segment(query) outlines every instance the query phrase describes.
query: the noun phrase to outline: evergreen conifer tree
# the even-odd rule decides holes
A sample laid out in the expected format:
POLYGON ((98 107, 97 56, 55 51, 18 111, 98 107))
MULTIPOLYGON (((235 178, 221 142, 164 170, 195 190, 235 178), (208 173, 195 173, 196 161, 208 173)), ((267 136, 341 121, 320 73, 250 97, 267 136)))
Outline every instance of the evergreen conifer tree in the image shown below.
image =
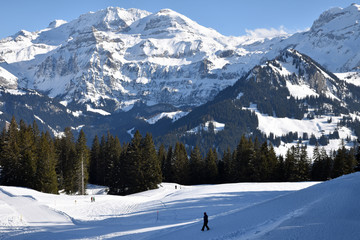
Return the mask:
POLYGON ((175 146, 175 147, 172 160, 173 174, 173 178, 174 182, 182 184, 187 184, 188 182, 189 161, 188 159, 186 150, 184 144, 177 142, 175 146))
POLYGON ((32 130, 31 126, 27 126, 23 120, 21 120, 20 123, 19 137, 18 144, 20 152, 19 159, 18 158, 19 164, 19 173, 22 173, 18 176, 19 182, 19 186, 29 187, 30 188, 34 188, 36 168, 36 154, 35 137, 32 130))
POLYGON ((50 135, 48 132, 41 134, 40 140, 37 151, 37 159, 36 182, 36 189, 43 192, 57 194, 58 190, 57 175, 55 170, 56 166, 56 159, 54 145, 50 135))
POLYGON ((142 150, 141 155, 142 153, 141 172, 142 170, 144 176, 142 185, 144 190, 153 189, 157 188, 157 185, 162 182, 161 164, 158 158, 154 143, 151 135, 150 134, 146 134, 145 138, 143 138, 142 143, 142 150))
POLYGON ((74 137, 72 133, 70 128, 65 128, 64 132, 64 136, 60 139, 57 145, 58 159, 58 168, 59 172, 58 173, 61 180, 60 184, 60 188, 65 190, 66 193, 75 193, 78 189, 78 183, 76 180, 77 174, 78 168, 77 170, 76 157, 76 150, 74 141, 74 137))
POLYGON ((215 150, 210 149, 207 154, 206 158, 205 159, 205 177, 206 183, 215 183, 216 180, 218 175, 217 162, 217 154, 215 150))
POLYGON ((254 151, 253 150, 253 144, 251 140, 252 139, 247 140, 244 135, 243 135, 236 149, 236 154, 234 164, 236 171, 235 178, 237 182, 246 181, 250 180, 250 166, 249 164, 253 155, 254 151))
POLYGON ((124 194, 139 192, 145 188, 141 185, 144 181, 143 171, 142 173, 141 169, 141 163, 142 159, 141 146, 142 137, 139 131, 136 131, 132 140, 127 149, 124 160, 124 174, 125 172, 123 187, 122 185, 121 192, 124 194))
POLYGON ((189 163, 189 167, 190 183, 193 184, 199 184, 204 183, 204 169, 205 165, 201 155, 200 150, 198 146, 194 146, 196 147, 191 151, 189 163))
POLYGON ((162 181, 166 180, 165 179, 164 175, 166 159, 166 154, 167 156, 165 146, 162 144, 161 144, 158 150, 157 154, 158 160, 161 164, 162 181))
POLYGON ((14 116, 11 121, 8 129, 5 134, 4 139, 4 143, 2 149, 1 161, 2 165, 1 180, 1 184, 8 185, 19 186, 20 182, 19 176, 21 176, 19 158, 20 160, 20 149, 18 143, 19 139, 18 126, 14 116))
POLYGON ((224 176, 225 182, 233 182, 235 181, 234 176, 234 166, 233 157, 231 153, 229 146, 226 151, 225 151, 223 155, 224 171, 224 176))
POLYGON ((73 167, 75 172, 75 186, 74 192, 78 192, 82 195, 86 194, 85 193, 86 187, 88 181, 89 159, 90 158, 89 153, 86 142, 86 138, 85 134, 83 130, 80 131, 75 147, 76 149, 76 154, 73 167))
POLYGON ((124 179, 123 164, 122 159, 123 159, 121 143, 117 136, 115 138, 109 134, 108 133, 107 152, 108 150, 107 157, 107 168, 106 168, 108 173, 106 178, 107 180, 107 184, 110 188, 110 192, 116 194, 121 194, 121 186, 123 185, 124 179))
POLYGON ((97 134, 94 138, 91 149, 90 156, 90 163, 89 178, 89 182, 95 184, 100 184, 98 178, 98 173, 100 166, 100 161, 101 163, 100 156, 100 145, 99 140, 97 134))
POLYGON ((168 149, 166 158, 165 162, 163 166, 163 180, 167 182, 173 182, 174 180, 174 173, 173 160, 172 162, 173 156, 173 150, 171 145, 168 149))

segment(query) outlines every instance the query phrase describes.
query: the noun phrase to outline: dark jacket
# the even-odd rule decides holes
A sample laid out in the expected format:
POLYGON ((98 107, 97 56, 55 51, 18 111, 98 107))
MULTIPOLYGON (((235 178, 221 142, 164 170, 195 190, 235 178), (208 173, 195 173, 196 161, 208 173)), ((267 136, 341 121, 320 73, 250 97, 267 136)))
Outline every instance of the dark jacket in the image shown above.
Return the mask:
POLYGON ((204 214, 203 220, 204 218, 204 223, 208 223, 208 215, 206 214, 204 214))

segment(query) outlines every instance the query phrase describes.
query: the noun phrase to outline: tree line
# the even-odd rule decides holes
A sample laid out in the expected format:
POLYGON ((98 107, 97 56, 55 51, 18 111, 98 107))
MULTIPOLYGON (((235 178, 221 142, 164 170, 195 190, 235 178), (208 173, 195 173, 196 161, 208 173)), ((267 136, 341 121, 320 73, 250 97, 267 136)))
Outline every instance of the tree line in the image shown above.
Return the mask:
POLYGON ((272 145, 266 141, 262 143, 256 139, 248 138, 243 135, 234 150, 226 149, 220 159, 217 149, 212 148, 203 155, 199 146, 195 146, 189 152, 183 143, 178 142, 173 146, 166 148, 162 145, 156 150, 151 134, 147 134, 143 137, 137 130, 130 143, 121 143, 119 139, 109 133, 99 139, 96 135, 90 148, 86 144, 86 137, 83 131, 75 138, 70 128, 65 129, 63 136, 59 137, 51 137, 50 132, 40 133, 35 121, 32 125, 28 125, 21 121, 18 125, 14 117, 8 127, 3 129, 0 138, 0 163, 1 167, 0 184, 7 185, 29 187, 46 193, 57 193, 62 190, 69 194, 84 194, 85 187, 88 182, 101 185, 108 186, 111 194, 124 195, 156 188, 161 181, 192 185, 199 184, 228 183, 239 182, 304 181, 312 180, 323 181, 359 170, 360 152, 353 148, 349 150, 343 144, 338 150, 328 153, 318 145, 315 146, 312 158, 308 156, 306 146, 299 144, 290 148, 284 156, 277 156, 272 145))

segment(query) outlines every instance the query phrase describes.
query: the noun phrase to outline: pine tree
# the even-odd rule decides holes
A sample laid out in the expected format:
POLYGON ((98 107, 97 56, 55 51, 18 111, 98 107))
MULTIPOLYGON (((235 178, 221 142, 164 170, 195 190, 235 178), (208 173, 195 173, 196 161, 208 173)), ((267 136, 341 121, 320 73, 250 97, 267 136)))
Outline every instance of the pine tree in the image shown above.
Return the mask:
POLYGON ((141 148, 142 146, 142 153, 141 170, 143 173, 144 177, 142 185, 144 190, 153 189, 157 188, 157 185, 162 182, 161 164, 158 158, 153 140, 151 135, 147 133, 145 137, 142 141, 141 148))
POLYGON ((233 182, 235 181, 234 176, 234 172, 233 174, 234 168, 234 166, 233 157, 231 153, 229 146, 226 151, 225 151, 223 155, 224 171, 224 176, 225 182, 233 182))
POLYGON ((40 141, 38 145, 37 154, 37 159, 36 182, 36 189, 43 192, 57 194, 58 190, 57 175, 55 170, 56 166, 56 161, 54 145, 50 135, 48 132, 41 134, 40 141))
POLYGON ((259 182, 264 181, 266 177, 266 172, 267 165, 266 167, 267 161, 266 156, 268 151, 266 141, 260 148, 259 143, 257 138, 256 137, 254 144, 253 152, 249 162, 249 180, 259 182))
POLYGON ((323 147, 320 152, 321 157, 322 161, 322 172, 321 176, 322 180, 329 180, 331 177, 331 173, 333 166, 333 159, 329 156, 328 156, 324 147, 323 147))
POLYGON ((174 182, 182 184, 187 184, 189 180, 188 181, 189 162, 184 144, 177 142, 175 146, 175 147, 172 160, 173 174, 173 178, 174 182))
POLYGON ((19 178, 20 174, 21 176, 19 158, 20 160, 20 149, 18 143, 19 140, 18 125, 14 117, 13 117, 10 123, 8 130, 3 137, 4 141, 2 149, 1 161, 2 165, 1 180, 1 184, 8 185, 19 186, 20 182, 19 178))
POLYGON ((297 181, 308 181, 310 178, 310 162, 308 158, 307 153, 306 146, 301 146, 300 149, 300 153, 299 158, 297 162, 297 168, 298 174, 297 181))
POLYGON ((198 146, 194 146, 196 147, 191 151, 189 163, 189 172, 190 184, 200 184, 205 182, 204 179, 204 171, 205 165, 201 155, 200 150, 198 146))
POLYGON ((316 143, 314 150, 313 151, 313 162, 311 172, 311 179, 316 181, 320 181, 323 180, 322 177, 323 166, 322 163, 323 163, 320 152, 318 143, 317 145, 316 143))
POLYGON ((78 189, 79 186, 76 180, 78 176, 77 162, 76 160, 77 154, 74 141, 74 137, 72 133, 70 128, 65 128, 64 132, 64 136, 59 140, 57 144, 58 172, 60 180, 60 188, 65 190, 66 193, 75 193, 78 189))
POLYGON ((19 159, 18 158, 19 164, 19 173, 22 173, 18 176, 19 182, 19 186, 29 187, 30 188, 34 188, 35 177, 36 169, 36 159, 35 138, 31 126, 28 127, 22 119, 20 123, 19 137, 18 144, 20 152, 19 159))
POLYGON ((117 136, 115 138, 109 134, 108 133, 107 152, 108 150, 107 159, 107 170, 109 174, 107 174, 107 184, 110 188, 110 192, 116 194, 121 194, 121 185, 122 187, 124 181, 123 177, 124 173, 123 171, 122 154, 122 149, 120 141, 117 136))
POLYGON ((124 179, 123 186, 121 186, 121 193, 123 194, 134 193, 140 191, 145 188, 141 185, 144 181, 144 176, 141 170, 141 160, 142 162, 141 145, 142 137, 139 131, 136 131, 132 140, 127 149, 124 160, 124 172, 125 174, 124 179))
POLYGON ((355 171, 356 162, 353 150, 349 151, 345 148, 344 142, 342 142, 342 146, 338 149, 335 157, 334 160, 333 168, 331 176, 334 178, 347 174, 351 173, 355 171))
POLYGON ((288 149, 285 157, 284 166, 284 180, 287 181, 295 181, 297 180, 296 173, 296 160, 295 153, 296 151, 294 146, 293 146, 289 149, 288 149))
POLYGON ((243 135, 236 149, 236 155, 235 159, 234 164, 236 171, 235 181, 239 182, 240 181, 248 181, 250 178, 250 168, 249 164, 254 153, 253 149, 253 145, 251 139, 247 140, 244 135, 243 135))
POLYGON ((173 154, 173 150, 171 145, 168 149, 167 154, 164 165, 163 166, 163 181, 168 182, 173 182, 174 180, 173 181, 174 172, 174 168, 172 164, 173 154))
POLYGON ((73 167, 75 172, 75 186, 74 192, 78 192, 82 195, 86 194, 85 193, 86 187, 88 180, 89 160, 90 156, 89 155, 89 151, 86 144, 86 138, 85 134, 83 130, 81 130, 78 137, 75 148, 76 148, 76 155, 73 167))
POLYGON ((217 155, 215 150, 210 149, 207 154, 206 158, 205 159, 205 177, 206 183, 215 183, 216 180, 218 175, 217 162, 217 155))
POLYGON ((94 138, 91 149, 90 158, 90 163, 89 178, 89 182, 95 184, 100 184, 99 180, 98 179, 98 173, 100 166, 100 161, 101 163, 100 156, 100 145, 99 140, 97 134, 94 138))
POLYGON ((163 144, 161 144, 158 150, 157 154, 158 160, 161 164, 162 181, 166 180, 165 179, 164 175, 166 159, 166 155, 167 155, 165 147, 163 144))
POLYGON ((268 167, 268 172, 267 170, 268 178, 265 180, 270 181, 274 181, 278 180, 277 174, 277 170, 278 168, 279 162, 274 149, 271 143, 268 146, 268 153, 267 157, 268 167))
POLYGON ((286 171, 285 166, 285 161, 283 156, 281 155, 279 155, 277 159, 278 163, 275 169, 274 180, 282 182, 287 181, 286 171))
POLYGON ((100 142, 100 150, 99 157, 97 165, 97 184, 99 184, 105 186, 106 186, 107 163, 107 142, 105 136, 103 135, 100 142))
POLYGON ((357 163, 355 157, 354 148, 352 148, 348 151, 347 152, 347 156, 345 164, 345 174, 353 173, 355 171, 357 163))

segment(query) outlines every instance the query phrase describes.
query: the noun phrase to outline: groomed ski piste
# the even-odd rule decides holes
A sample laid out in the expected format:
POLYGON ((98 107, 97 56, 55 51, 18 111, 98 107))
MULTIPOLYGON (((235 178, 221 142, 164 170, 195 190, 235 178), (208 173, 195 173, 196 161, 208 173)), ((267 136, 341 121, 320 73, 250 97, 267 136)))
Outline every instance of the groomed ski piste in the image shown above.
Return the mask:
POLYGON ((212 185, 183 186, 171 183, 162 183, 158 189, 127 196, 113 196, 104 194, 104 189, 93 186, 86 191, 88 195, 82 196, 45 194, 26 188, 0 186, 0 239, 56 239, 146 239, 169 239, 173 240, 208 239, 218 240, 237 239, 305 239, 309 240, 328 239, 360 239, 360 233, 360 173, 354 173, 327 182, 273 183, 244 183, 212 185), (201 232, 203 211, 209 215, 209 231, 201 232), (91 197, 95 197, 95 202, 91 202, 91 197))

